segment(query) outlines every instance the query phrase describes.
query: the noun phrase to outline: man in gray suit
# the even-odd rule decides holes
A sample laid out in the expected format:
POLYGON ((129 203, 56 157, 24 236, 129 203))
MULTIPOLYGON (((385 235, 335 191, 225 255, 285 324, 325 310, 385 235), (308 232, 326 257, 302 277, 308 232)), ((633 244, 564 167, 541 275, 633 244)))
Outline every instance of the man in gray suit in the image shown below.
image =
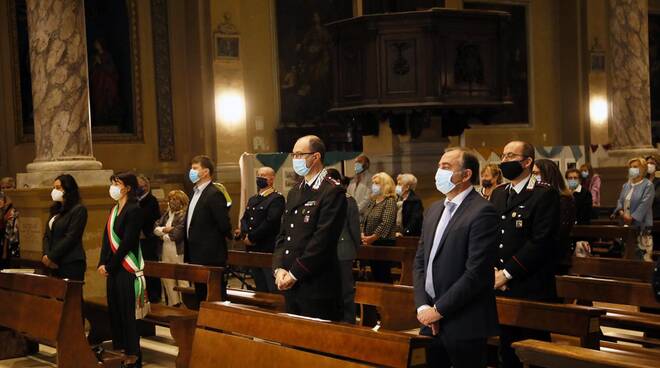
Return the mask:
POLYGON ((493 289, 494 279, 493 271, 497 253, 497 215, 494 207, 473 189, 479 178, 479 163, 474 155, 462 149, 454 149, 446 152, 440 160, 436 178, 436 188, 446 195, 446 199, 433 204, 424 217, 422 232, 414 266, 415 301, 418 313, 418 319, 423 326, 420 334, 434 336, 434 343, 427 355, 429 366, 463 368, 487 367, 487 338, 498 334, 498 322, 495 298, 493 289))

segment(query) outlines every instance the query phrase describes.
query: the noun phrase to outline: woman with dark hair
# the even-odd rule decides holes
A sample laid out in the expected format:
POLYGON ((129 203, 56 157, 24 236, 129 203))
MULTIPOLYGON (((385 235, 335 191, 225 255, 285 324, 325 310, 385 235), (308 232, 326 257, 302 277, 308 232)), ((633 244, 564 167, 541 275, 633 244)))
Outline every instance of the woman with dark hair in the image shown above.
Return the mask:
POLYGON ((553 161, 546 159, 539 159, 534 162, 532 174, 536 177, 536 180, 546 184, 558 191, 560 195, 560 209, 559 246, 556 254, 558 263, 557 273, 562 274, 566 269, 559 264, 564 258, 570 255, 570 233, 576 221, 577 211, 572 192, 568 188, 558 167, 553 161))
POLYGON ((86 268, 86 258, 82 240, 88 216, 86 207, 82 204, 78 186, 74 178, 70 174, 59 175, 54 181, 51 196, 53 203, 50 209, 50 217, 44 234, 42 263, 51 269, 54 277, 83 281, 86 268))
POLYGON ((111 177, 110 195, 117 203, 112 210, 105 228, 102 244, 101 254, 98 266, 98 272, 107 278, 107 299, 111 325, 113 346, 117 350, 124 350, 126 355, 135 355, 138 361, 126 367, 141 367, 142 361, 136 320, 144 317, 149 312, 149 305, 146 293, 146 281, 143 275, 144 262, 139 244, 140 232, 142 228, 142 212, 138 205, 136 193, 138 185, 136 176, 132 173, 121 173, 111 177))

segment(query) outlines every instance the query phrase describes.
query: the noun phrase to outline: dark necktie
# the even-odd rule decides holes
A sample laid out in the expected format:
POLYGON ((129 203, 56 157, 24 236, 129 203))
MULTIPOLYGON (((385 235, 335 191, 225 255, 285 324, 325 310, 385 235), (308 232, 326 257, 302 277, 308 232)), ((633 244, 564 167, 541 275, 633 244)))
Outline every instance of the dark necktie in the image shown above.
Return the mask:
POLYGON ((517 194, 513 187, 511 187, 508 192, 507 203, 507 208, 511 207, 512 204, 517 194))

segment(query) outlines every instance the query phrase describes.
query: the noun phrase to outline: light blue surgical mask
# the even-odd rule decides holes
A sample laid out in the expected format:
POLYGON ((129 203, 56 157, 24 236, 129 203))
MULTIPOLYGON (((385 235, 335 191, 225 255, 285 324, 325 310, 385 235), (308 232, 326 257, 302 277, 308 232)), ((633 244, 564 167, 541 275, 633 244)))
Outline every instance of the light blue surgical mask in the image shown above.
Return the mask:
POLYGON ((451 177, 453 176, 453 172, 449 170, 438 168, 435 177, 435 182, 437 190, 446 195, 446 194, 450 192, 454 189, 456 185, 451 181, 451 177))
POLYGON ((296 174, 303 177, 309 173, 310 169, 311 168, 308 168, 306 164, 306 160, 303 158, 299 158, 301 159, 294 159, 292 160, 293 164, 293 168, 296 174))
POLYGON ((357 162, 355 164, 355 173, 358 174, 362 173, 364 170, 364 168, 362 164, 363 163, 357 162))
POLYGON ((636 178, 640 175, 640 171, 639 168, 635 168, 631 167, 630 169, 629 167, 628 174, 629 178, 632 179, 636 178))
POLYGON ((378 184, 372 184, 372 193, 373 195, 377 195, 381 194, 381 186, 378 184))
POLYGON ((579 181, 576 179, 568 179, 567 182, 568 186, 571 190, 575 190, 578 186, 579 185, 579 181))
POLYGON ((194 184, 196 184, 200 179, 199 173, 197 170, 191 169, 190 168, 189 175, 189 180, 194 184))
POLYGON ((587 179, 589 175, 589 172, 587 171, 582 171, 581 174, 582 178, 587 179))
POLYGON ((395 191, 398 196, 402 196, 403 192, 402 186, 401 185, 397 185, 395 189, 395 191))

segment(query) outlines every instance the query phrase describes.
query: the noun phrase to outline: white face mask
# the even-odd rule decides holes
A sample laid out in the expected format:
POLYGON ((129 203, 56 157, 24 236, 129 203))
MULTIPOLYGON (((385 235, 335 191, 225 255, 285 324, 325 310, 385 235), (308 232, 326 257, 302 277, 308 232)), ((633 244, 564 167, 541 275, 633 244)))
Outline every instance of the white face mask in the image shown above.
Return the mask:
POLYGON ((650 173, 652 175, 655 173, 656 169, 656 165, 654 164, 649 164, 647 165, 648 173, 650 173))
POLYGON ((398 196, 402 196, 403 192, 403 189, 401 185, 397 185, 395 189, 395 191, 398 196))
POLYGON ((112 199, 116 201, 120 201, 118 200, 121 199, 122 196, 120 187, 115 185, 111 185, 109 189, 109 194, 112 199))
POLYGON ((453 171, 439 168, 438 169, 435 176, 435 181, 437 190, 446 195, 446 194, 450 192, 454 189, 456 185, 451 180, 453 175, 453 171))
POLYGON ((60 190, 54 188, 51 192, 51 197, 54 202, 63 202, 64 200, 63 195, 64 197, 64 192, 60 190))

